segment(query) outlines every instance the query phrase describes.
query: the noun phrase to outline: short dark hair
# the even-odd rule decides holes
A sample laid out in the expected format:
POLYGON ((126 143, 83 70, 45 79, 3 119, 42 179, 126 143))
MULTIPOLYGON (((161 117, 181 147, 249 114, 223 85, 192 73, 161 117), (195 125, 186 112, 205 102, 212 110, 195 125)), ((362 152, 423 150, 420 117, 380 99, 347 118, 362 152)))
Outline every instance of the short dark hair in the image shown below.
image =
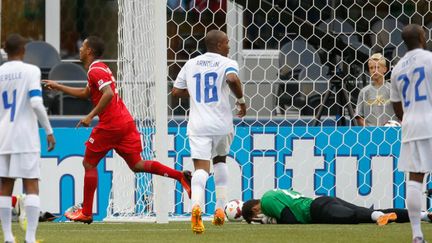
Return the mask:
POLYGON ((221 42, 224 32, 216 29, 211 29, 206 35, 204 39, 205 44, 207 51, 216 51, 218 43, 221 42))
POLYGON ((252 219, 254 215, 254 213, 252 209, 254 206, 260 203, 260 200, 256 199, 252 199, 247 201, 243 204, 242 211, 242 213, 243 219, 247 221, 247 223, 251 223, 252 219))
POLYGON ((19 34, 14 33, 9 35, 6 40, 5 43, 4 49, 8 56, 13 56, 19 54, 19 53, 24 47, 27 42, 27 40, 19 34))
POLYGON ((88 45, 92 51, 94 56, 96 59, 102 57, 103 54, 105 49, 105 45, 103 40, 99 37, 95 36, 90 36, 86 38, 87 40, 88 45))
POLYGON ((412 50, 416 48, 419 48, 422 43, 421 44, 421 39, 424 32, 423 28, 419 25, 415 24, 411 24, 404 27, 402 33, 402 38, 404 42, 408 48, 408 50, 412 50))

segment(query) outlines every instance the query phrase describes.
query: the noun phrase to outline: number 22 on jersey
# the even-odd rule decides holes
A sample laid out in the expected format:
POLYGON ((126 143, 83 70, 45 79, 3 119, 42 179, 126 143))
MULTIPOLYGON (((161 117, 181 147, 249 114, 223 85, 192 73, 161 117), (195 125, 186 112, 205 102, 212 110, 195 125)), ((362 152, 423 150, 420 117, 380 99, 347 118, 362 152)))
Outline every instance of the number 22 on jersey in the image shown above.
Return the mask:
MULTIPOLYGON (((412 73, 413 75, 418 74, 418 78, 415 82, 414 98, 414 102, 422 101, 427 99, 427 95, 421 95, 420 92, 419 87, 424 80, 425 78, 425 71, 424 67, 419 67, 414 69, 412 73)), ((404 107, 409 107, 410 103, 409 97, 407 97, 407 93, 409 89, 410 84, 410 80, 407 74, 401 74, 397 79, 403 81, 402 92, 403 99, 403 103, 404 107)))
POLYGON ((2 94, 2 100, 4 110, 11 109, 10 114, 10 121, 13 122, 14 120, 15 113, 16 107, 16 89, 12 91, 12 100, 13 101, 9 102, 9 97, 7 91, 3 91, 2 94))
POLYGON ((201 95, 203 90, 204 96, 204 103, 218 102, 218 96, 217 83, 218 74, 215 72, 210 72, 208 73, 203 74, 205 75, 201 75, 201 73, 196 73, 193 77, 195 78, 196 84, 195 89, 196 87, 196 92, 195 96, 197 102, 200 103, 202 102, 202 98, 201 95), (204 84, 202 84, 202 79, 203 77, 204 84))

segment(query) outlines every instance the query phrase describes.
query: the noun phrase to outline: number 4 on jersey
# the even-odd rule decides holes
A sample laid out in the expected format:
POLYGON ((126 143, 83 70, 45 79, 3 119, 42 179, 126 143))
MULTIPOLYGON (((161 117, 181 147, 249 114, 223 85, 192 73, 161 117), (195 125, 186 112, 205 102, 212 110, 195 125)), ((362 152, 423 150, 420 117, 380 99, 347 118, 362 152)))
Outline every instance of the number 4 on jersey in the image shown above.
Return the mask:
POLYGON ((12 95, 12 99, 11 103, 9 103, 8 94, 5 90, 2 94, 3 106, 5 110, 10 109, 11 109, 10 117, 10 121, 13 122, 14 120, 15 113, 16 107, 16 90, 13 90, 12 95))

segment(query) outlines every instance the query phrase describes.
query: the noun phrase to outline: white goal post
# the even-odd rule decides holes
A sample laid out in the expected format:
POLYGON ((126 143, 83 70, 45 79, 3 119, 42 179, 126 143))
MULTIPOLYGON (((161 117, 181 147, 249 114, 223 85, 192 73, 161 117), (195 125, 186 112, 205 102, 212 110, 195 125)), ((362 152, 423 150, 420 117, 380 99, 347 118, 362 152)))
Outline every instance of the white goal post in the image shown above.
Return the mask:
MULTIPOLYGON (((136 0, 125 1, 119 0, 119 25, 118 32, 119 38, 118 51, 118 69, 117 76, 119 92, 136 121, 142 136, 144 151, 142 156, 146 159, 153 159, 163 162, 168 160, 168 151, 165 143, 168 139, 167 126, 167 84, 166 79, 167 75, 166 32, 166 1, 150 0, 146 1, 136 0)), ((106 221, 146 221, 162 223, 168 223, 167 193, 166 195, 168 179, 143 173, 134 175, 125 167, 123 175, 118 176, 133 179, 124 181, 113 179, 113 188, 110 195, 109 207, 107 213, 106 221)), ((122 159, 117 157, 118 164, 123 163, 122 159)))

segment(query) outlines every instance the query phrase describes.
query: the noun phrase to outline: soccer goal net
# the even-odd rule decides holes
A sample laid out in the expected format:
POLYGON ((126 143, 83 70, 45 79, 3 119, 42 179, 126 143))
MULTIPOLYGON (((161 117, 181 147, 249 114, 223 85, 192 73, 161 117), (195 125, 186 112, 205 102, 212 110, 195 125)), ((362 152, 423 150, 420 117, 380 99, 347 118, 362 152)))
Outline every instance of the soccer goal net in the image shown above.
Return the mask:
MULTIPOLYGON (((143 158, 149 160, 155 159, 163 162, 168 163, 167 136, 167 113, 166 50, 166 37, 165 12, 166 4, 162 1, 153 0, 149 1, 133 0, 129 1, 118 1, 119 12, 118 17, 118 69, 117 76, 119 93, 133 116, 142 135, 143 149, 143 158)), ((167 197, 166 192, 166 181, 146 173, 133 174, 119 156, 114 155, 117 161, 108 169, 115 170, 119 176, 114 177, 110 194, 106 220, 111 221, 117 220, 126 221, 150 221, 167 222, 168 210, 164 201, 167 197)), ((173 163, 167 165, 173 167, 173 163)))
MULTIPOLYGON (((409 23, 418 23, 430 31, 432 24, 432 13, 429 1, 323 1, 269 1, 234 0, 148 1, 119 1, 119 46, 118 79, 121 94, 139 124, 143 137, 146 158, 157 158, 167 165, 179 170, 193 169, 186 132, 188 100, 171 98, 170 91, 178 73, 187 60, 205 52, 204 39, 206 32, 212 29, 219 29, 227 32, 230 42, 230 57, 239 63, 241 80, 249 109, 246 118, 235 120, 235 135, 227 163, 229 168, 229 199, 246 200, 259 197, 267 190, 274 188, 291 188, 311 197, 322 195, 337 196, 358 205, 378 208, 393 207, 405 207, 405 175, 397 170, 400 142, 400 128, 382 126, 358 127, 355 119, 357 104, 382 111, 366 118, 378 120, 387 112, 384 107, 390 102, 389 97, 376 93, 359 101, 359 91, 371 83, 368 65, 369 56, 378 52, 384 56, 388 70, 384 79, 389 80, 392 67, 406 51, 401 36, 402 27, 409 23)), ((160 214, 169 215, 170 220, 187 216, 190 211, 190 202, 179 183, 169 180, 162 181, 165 189, 158 191, 154 176, 143 174, 134 175, 126 171, 124 176, 114 179, 107 218, 118 219, 147 218, 160 214), (155 208, 162 203, 166 208, 159 211, 155 208), (121 186, 128 189, 113 188, 121 186)), ((214 181, 211 175, 206 186, 206 214, 212 215, 215 207, 214 181)), ((429 208, 429 203, 425 196, 422 207, 429 208)), ((428 44, 431 44, 428 30, 428 44)))

